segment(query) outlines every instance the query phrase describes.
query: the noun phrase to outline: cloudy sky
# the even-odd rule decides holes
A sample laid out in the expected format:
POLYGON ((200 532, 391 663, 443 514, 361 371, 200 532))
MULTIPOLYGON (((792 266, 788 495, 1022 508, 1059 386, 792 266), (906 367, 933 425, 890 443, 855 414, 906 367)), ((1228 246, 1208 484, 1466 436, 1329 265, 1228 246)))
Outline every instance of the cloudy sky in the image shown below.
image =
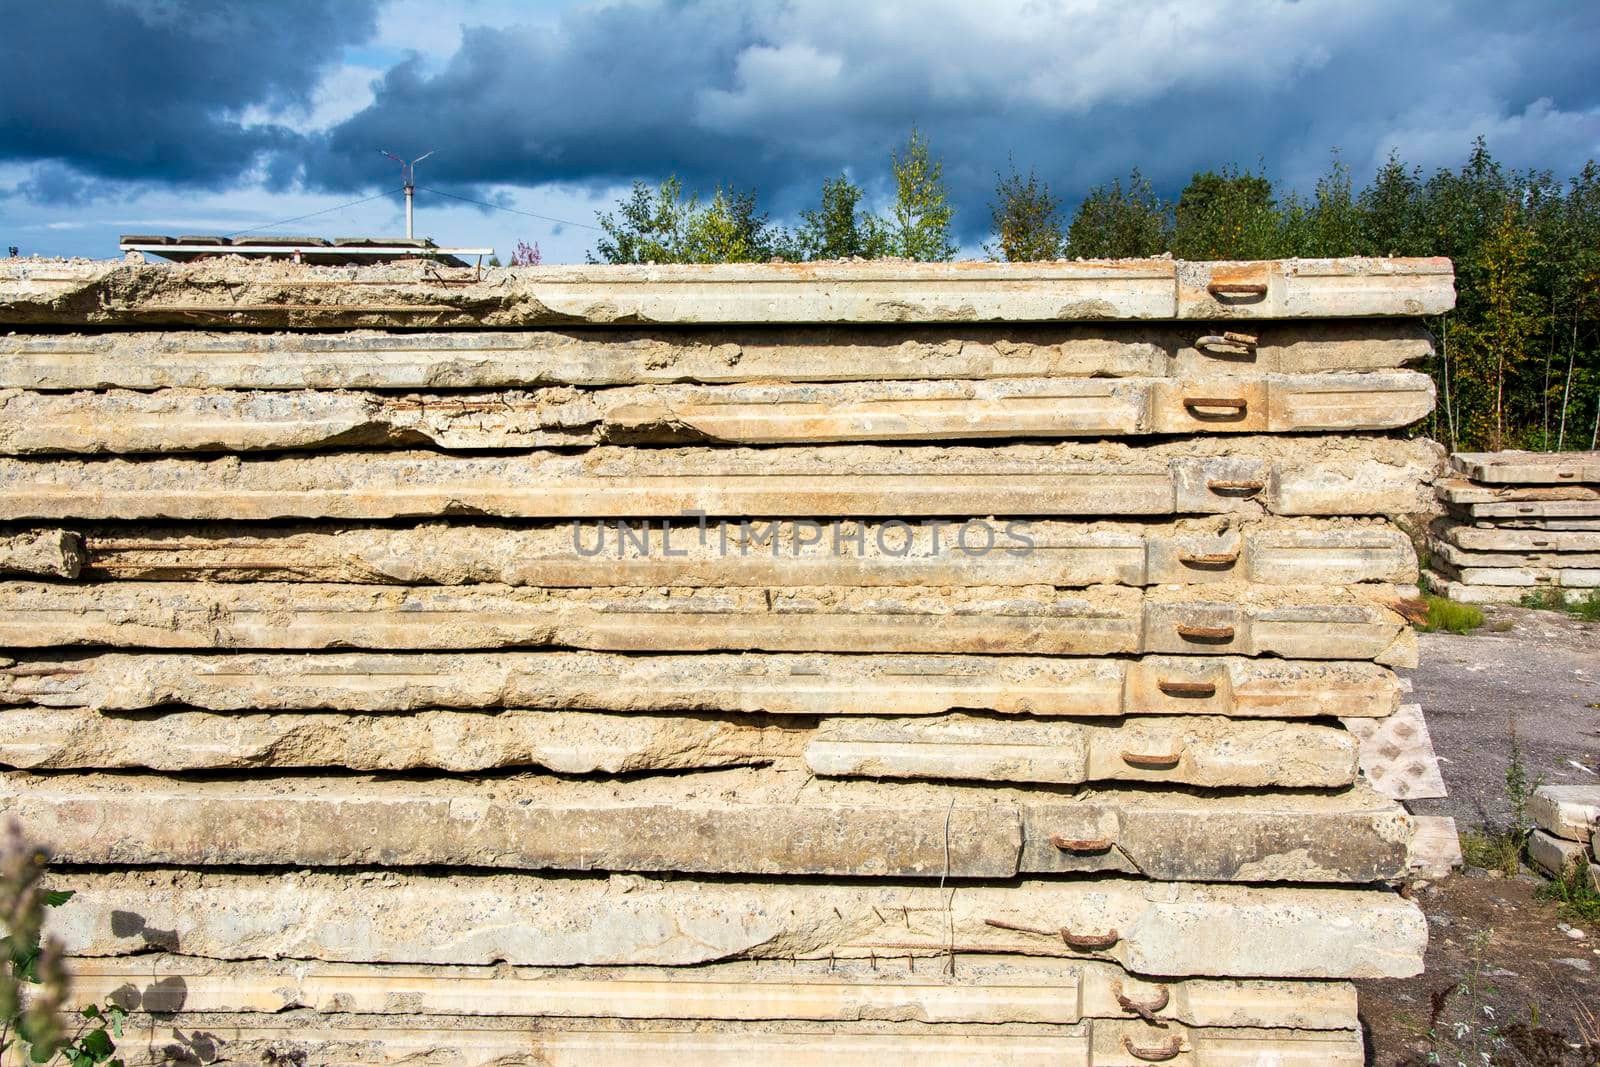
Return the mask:
POLYGON ((635 180, 679 174, 691 188, 755 187, 778 220, 811 204, 823 176, 844 171, 881 198, 890 150, 917 123, 943 156, 966 251, 983 241, 996 168, 1036 168, 1067 201, 1137 164, 1170 194, 1197 168, 1261 160, 1278 181, 1308 189, 1336 147, 1361 180, 1393 149, 1426 169, 1458 165, 1479 133, 1506 164, 1570 173, 1600 152, 1600 9, 1597 0, 986 0, 526 0, 0 0, 0 242, 36 254, 110 256, 119 233, 229 233, 323 211, 261 232, 332 235, 403 233, 398 169, 379 153, 437 153, 418 168, 418 233, 452 245, 494 246, 506 258, 519 239, 539 242, 547 261, 580 261, 595 239, 594 218, 635 180), (487 210, 444 193, 516 210, 487 210))

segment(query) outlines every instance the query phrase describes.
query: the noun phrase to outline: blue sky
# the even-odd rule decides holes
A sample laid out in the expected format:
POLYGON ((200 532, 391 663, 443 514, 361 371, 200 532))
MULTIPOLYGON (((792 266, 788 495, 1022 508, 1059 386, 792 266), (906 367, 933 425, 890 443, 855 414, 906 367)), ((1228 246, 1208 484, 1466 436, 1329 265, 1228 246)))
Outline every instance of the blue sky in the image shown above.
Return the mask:
POLYGON ((1308 190, 1336 148, 1361 181, 1393 150, 1425 169, 1458 165, 1478 134, 1505 164, 1571 173, 1600 150, 1600 4, 1592 0, 1505 2, 1358 0, 892 0, 503 2, 499 0, 65 0, 39 5, 9 1, 0 22, 0 242, 35 254, 112 256, 119 232, 227 233, 330 208, 339 209, 265 232, 335 235, 402 232, 399 195, 338 207, 399 186, 398 170, 378 152, 438 153, 418 168, 418 232, 450 244, 495 246, 505 258, 519 239, 539 242, 548 261, 580 261, 593 243, 595 217, 635 180, 679 174, 691 188, 755 187, 775 219, 786 220, 814 202, 822 177, 846 171, 878 201, 887 196, 888 154, 918 124, 944 160, 964 250, 978 253, 997 168, 1035 168, 1068 203, 1137 164, 1170 195, 1197 169, 1261 161, 1279 182, 1308 190), (572 223, 568 225, 473 206, 428 190, 448 192, 572 223))

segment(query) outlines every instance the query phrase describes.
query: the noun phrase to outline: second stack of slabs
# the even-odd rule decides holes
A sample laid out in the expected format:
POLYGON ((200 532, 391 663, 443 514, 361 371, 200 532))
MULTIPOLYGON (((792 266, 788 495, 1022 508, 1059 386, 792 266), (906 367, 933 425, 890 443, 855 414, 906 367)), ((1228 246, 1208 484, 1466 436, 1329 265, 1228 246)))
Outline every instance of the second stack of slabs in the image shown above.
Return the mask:
POLYGON ((1463 603, 1516 603, 1528 595, 1551 591, 1563 595, 1600 589, 1600 452, 1542 453, 1507 451, 1492 453, 1459 453, 1451 456, 1454 477, 1441 481, 1438 491, 1447 515, 1434 523, 1430 540, 1432 576, 1444 595, 1463 603))
POLYGON ((1449 266, 1433 260, 1190 264, 534 271, 444 282, 224 264, 154 269, 108 290, 18 300, 13 321, 50 327, 4 339, 0 581, 0 803, 54 849, 74 898, 52 916, 83 997, 125 1002, 140 1037, 203 1058, 296 1054, 308 1063, 807 1063, 1244 1064, 1356 1067, 1364 1058, 1352 979, 1416 974, 1427 936, 1420 911, 1392 889, 1410 869, 1411 818, 1360 778, 1351 720, 1391 717, 1417 646, 1402 612, 1418 577, 1411 541, 1387 517, 1425 507, 1438 450, 1394 433, 1431 408, 1420 317, 1450 305, 1449 266), (381 333, 347 331, 339 310, 365 278, 382 293, 381 333), (452 322, 449 332, 409 333, 406 301, 452 322), (284 325, 254 286, 291 309, 297 333, 228 332, 284 325), (586 313, 560 302, 568 281, 596 294, 586 313), (199 316, 213 331, 138 329, 199 316))

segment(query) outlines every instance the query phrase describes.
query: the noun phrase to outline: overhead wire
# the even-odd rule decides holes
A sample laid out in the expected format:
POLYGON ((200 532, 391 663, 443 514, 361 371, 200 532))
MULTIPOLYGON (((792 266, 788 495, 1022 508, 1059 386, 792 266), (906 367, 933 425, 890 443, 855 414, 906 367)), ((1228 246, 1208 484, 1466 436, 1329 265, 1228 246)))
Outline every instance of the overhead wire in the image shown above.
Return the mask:
POLYGON ((529 217, 560 225, 600 231, 600 227, 571 221, 509 207, 455 194, 432 188, 417 187, 419 191, 426 192, 500 211, 529 217))
POLYGON ((352 207, 404 191, 403 189, 389 189, 364 198, 306 214, 292 218, 231 232, 223 236, 233 237, 285 225, 352 207))

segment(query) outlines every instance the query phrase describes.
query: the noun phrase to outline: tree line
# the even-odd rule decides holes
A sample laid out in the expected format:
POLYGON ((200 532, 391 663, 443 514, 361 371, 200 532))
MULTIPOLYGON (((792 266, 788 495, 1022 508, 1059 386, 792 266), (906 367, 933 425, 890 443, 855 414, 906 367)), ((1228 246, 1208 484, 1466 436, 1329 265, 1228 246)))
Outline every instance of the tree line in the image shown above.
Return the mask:
MULTIPOLYGON (((1479 137, 1461 167, 1426 174, 1393 155, 1359 189, 1337 153, 1309 195, 1278 188, 1259 163, 1252 171, 1232 165, 1195 173, 1174 201, 1162 197, 1139 169, 1090 190, 1069 216, 1047 180, 1010 162, 996 177, 984 253, 992 259, 1016 262, 1171 255, 1184 259, 1254 259, 1364 255, 1447 256, 1455 263, 1458 300, 1454 311, 1429 322, 1439 344, 1427 368, 1439 388, 1440 406, 1418 429, 1459 450, 1513 448, 1544 450, 1594 448, 1600 425, 1600 169, 1592 159, 1575 176, 1505 168, 1479 137)), ((756 191, 719 188, 704 201, 672 177, 653 188, 642 182, 598 221, 603 232, 590 259, 610 263, 721 263, 893 257, 946 262, 959 252, 941 161, 915 129, 889 159, 894 198, 880 211, 868 210, 861 187, 844 174, 824 179, 817 204, 786 229, 760 210, 756 191)))

